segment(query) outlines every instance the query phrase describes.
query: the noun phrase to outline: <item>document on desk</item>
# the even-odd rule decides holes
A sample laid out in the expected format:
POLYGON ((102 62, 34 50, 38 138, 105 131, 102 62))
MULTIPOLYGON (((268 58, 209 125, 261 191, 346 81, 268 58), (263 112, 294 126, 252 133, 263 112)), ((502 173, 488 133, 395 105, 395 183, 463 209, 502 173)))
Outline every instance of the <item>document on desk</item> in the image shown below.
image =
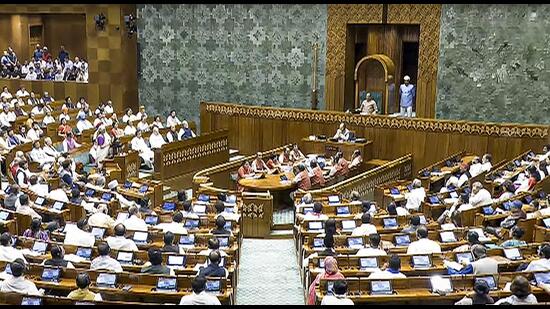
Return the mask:
POLYGON ((445 260, 444 259, 443 263, 446 268, 451 268, 455 270, 460 271, 464 266, 461 264, 453 261, 445 260))

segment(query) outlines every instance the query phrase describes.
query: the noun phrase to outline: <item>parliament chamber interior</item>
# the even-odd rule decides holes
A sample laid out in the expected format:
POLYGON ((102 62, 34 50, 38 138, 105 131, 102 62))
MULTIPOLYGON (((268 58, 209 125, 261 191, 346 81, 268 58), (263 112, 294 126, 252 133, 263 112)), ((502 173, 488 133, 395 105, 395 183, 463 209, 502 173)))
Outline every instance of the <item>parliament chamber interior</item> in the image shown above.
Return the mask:
POLYGON ((17 305, 369 305, 407 305, 546 304, 550 299, 550 124, 549 86, 548 4, 442 4, 28 4, 0 4, 0 104, 0 304, 17 305))

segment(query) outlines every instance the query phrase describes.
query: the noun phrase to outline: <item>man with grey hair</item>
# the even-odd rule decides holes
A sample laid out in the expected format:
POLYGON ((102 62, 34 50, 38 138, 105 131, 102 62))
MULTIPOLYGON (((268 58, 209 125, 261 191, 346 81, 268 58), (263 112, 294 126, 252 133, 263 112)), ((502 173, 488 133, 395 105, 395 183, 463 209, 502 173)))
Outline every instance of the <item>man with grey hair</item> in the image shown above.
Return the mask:
POLYGON ((406 204, 406 206, 405 206, 407 210, 412 211, 410 210, 418 211, 422 201, 424 201, 426 194, 425 188, 423 188, 420 180, 418 179, 414 179, 412 183, 412 185, 413 189, 409 192, 405 194, 406 204))
POLYGON ((370 93, 367 93, 366 96, 365 100, 362 101, 361 106, 361 115, 373 115, 378 113, 377 103, 373 100, 370 93))
POLYGON ((472 186, 472 191, 469 200, 470 205, 473 207, 481 206, 485 205, 492 204, 492 197, 489 191, 485 189, 481 183, 482 182, 475 182, 472 186))
POLYGON ((413 103, 415 99, 416 94, 416 90, 414 85, 410 83, 410 77, 406 74, 403 79, 404 79, 404 84, 400 85, 399 89, 400 101, 400 115, 403 117, 412 117, 412 113, 413 103))
POLYGON ((49 157, 56 158, 56 159, 61 155, 59 151, 53 146, 53 143, 50 137, 45 137, 44 142, 43 150, 45 154, 49 156, 49 157))
POLYGON ((487 249, 483 245, 477 244, 472 246, 471 252, 474 257, 475 261, 472 262, 462 261, 463 267, 459 270, 449 267, 448 263, 445 263, 448 268, 448 273, 451 275, 459 274, 490 275, 498 274, 498 262, 491 257, 487 256, 487 249))
POLYGON ((90 216, 88 220, 88 224, 91 226, 96 226, 105 228, 110 229, 114 228, 115 222, 113 218, 108 215, 109 210, 107 205, 103 203, 98 205, 97 212, 96 212, 90 216))

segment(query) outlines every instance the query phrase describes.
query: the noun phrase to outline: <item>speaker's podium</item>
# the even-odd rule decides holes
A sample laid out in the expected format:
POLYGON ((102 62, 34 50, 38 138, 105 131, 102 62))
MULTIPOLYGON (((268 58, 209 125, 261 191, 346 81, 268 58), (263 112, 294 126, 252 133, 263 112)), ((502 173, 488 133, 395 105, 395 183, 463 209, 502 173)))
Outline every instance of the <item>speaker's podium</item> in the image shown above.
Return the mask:
POLYGON ((243 203, 241 213, 242 220, 241 229, 243 237, 258 238, 265 238, 270 234, 273 215, 273 198, 269 191, 265 192, 243 192, 242 197, 243 203))

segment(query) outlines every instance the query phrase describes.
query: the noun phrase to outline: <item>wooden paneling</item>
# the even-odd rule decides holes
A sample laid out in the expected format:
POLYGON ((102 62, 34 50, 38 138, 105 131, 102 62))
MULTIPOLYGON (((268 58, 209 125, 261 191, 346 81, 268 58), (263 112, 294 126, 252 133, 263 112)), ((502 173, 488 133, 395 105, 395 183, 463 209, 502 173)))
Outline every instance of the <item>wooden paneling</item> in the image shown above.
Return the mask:
POLYGON ((273 149, 284 144, 298 142, 303 138, 313 134, 333 136, 340 122, 345 122, 350 130, 354 130, 357 134, 373 141, 373 157, 381 159, 394 159, 411 153, 413 157, 413 173, 426 166, 459 151, 465 151, 477 154, 492 153, 494 162, 510 158, 529 149, 540 151, 544 144, 550 143, 548 126, 481 123, 425 119, 407 119, 382 116, 367 116, 353 115, 340 112, 260 107, 231 104, 202 102, 201 107, 201 132, 206 133, 221 127, 229 128, 230 135, 230 147, 238 149, 242 154, 252 154, 259 150, 273 149), (269 134, 277 136, 269 138, 269 134))
MULTIPOLYGON (((137 50, 136 36, 128 38, 125 31, 124 16, 130 14, 136 15, 136 9, 135 4, 89 4, 85 5, 75 4, 1 4, 0 9, 0 16, 6 15, 10 16, 11 30, 0 28, 0 39, 9 32, 15 49, 20 50, 26 46, 22 33, 28 32, 28 21, 26 16, 33 15, 56 14, 80 16, 84 15, 85 37, 75 43, 76 35, 69 35, 71 42, 63 42, 73 58, 77 53, 67 47, 77 43, 83 45, 89 65, 89 84, 78 84, 74 82, 58 83, 37 81, 30 83, 28 89, 35 91, 48 91, 56 98, 63 98, 68 95, 75 97, 85 96, 93 107, 103 100, 111 99, 116 110, 122 110, 127 107, 138 108, 137 82, 137 50), (102 11, 107 17, 107 24, 104 31, 96 31, 94 19, 102 11)), ((68 17, 60 16, 56 22, 55 29, 73 27, 77 17, 68 17)), ((20 81, 0 80, 0 85, 7 85, 13 92, 19 87, 20 81)), ((55 39, 51 38, 52 34, 44 33, 44 37, 50 37, 53 42, 54 46, 47 46, 57 51, 58 45, 55 39)), ((0 25, 6 23, 0 18, 0 25)))
POLYGON ((42 20, 44 27, 44 40, 43 45, 47 46, 49 51, 53 57, 58 57, 60 50, 60 46, 64 45, 66 50, 69 51, 72 60, 76 56, 87 60, 86 18, 85 14, 42 14, 42 20))

